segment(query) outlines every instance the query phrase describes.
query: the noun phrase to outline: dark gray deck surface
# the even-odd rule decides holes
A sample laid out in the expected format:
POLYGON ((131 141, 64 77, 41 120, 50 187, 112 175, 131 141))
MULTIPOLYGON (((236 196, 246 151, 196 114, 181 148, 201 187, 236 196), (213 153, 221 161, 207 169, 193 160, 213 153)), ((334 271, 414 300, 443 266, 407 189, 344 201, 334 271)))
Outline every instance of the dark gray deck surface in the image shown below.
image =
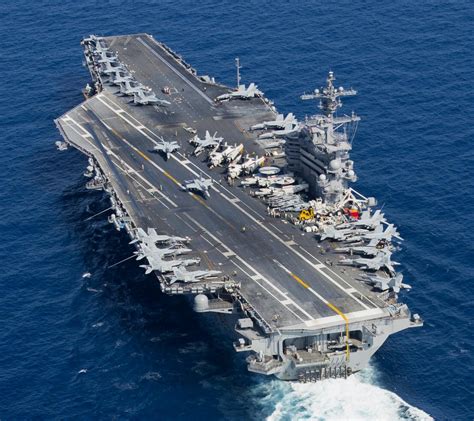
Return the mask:
POLYGON ((259 98, 248 101, 232 101, 216 105, 213 98, 226 91, 223 87, 203 83, 182 67, 157 43, 147 35, 106 38, 110 48, 118 52, 120 60, 135 72, 136 79, 152 88, 158 96, 163 96, 161 89, 168 85, 174 93, 165 97, 173 103, 166 108, 130 105, 130 97, 121 97, 115 94, 118 88, 110 87, 58 119, 58 123, 67 140, 80 149, 94 156, 109 179, 136 226, 157 228, 158 232, 193 237, 190 246, 201 259, 201 267, 217 269, 242 283, 241 293, 268 323, 278 328, 304 324, 309 326, 321 317, 338 317, 331 304, 345 314, 372 310, 385 304, 354 278, 358 270, 325 265, 326 260, 337 261, 337 255, 321 255, 315 238, 280 220, 267 217, 264 203, 252 197, 243 188, 228 186, 222 169, 209 170, 203 157, 190 156, 193 149, 188 143, 192 135, 183 128, 191 125, 202 136, 206 130, 215 131, 229 143, 242 142, 247 152, 258 151, 263 154, 252 133, 246 131, 251 125, 275 117, 270 108, 259 98), (185 180, 196 178, 201 173, 216 180, 208 200, 184 191, 178 186, 185 180), (151 151, 159 136, 180 142, 181 150, 167 161, 160 155, 151 151))

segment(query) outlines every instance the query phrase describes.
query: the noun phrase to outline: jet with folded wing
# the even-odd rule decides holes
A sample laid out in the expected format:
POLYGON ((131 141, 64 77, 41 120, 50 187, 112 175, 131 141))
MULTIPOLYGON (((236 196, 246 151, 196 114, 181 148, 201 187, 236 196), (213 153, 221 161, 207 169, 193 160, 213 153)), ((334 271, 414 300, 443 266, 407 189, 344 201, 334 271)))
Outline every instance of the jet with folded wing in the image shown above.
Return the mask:
POLYGON ((173 272, 177 268, 183 268, 191 265, 195 265, 200 263, 200 258, 189 259, 163 260, 152 256, 148 258, 149 265, 141 265, 139 266, 145 269, 145 274, 148 274, 154 271, 157 271, 161 273, 166 273, 173 272))
POLYGON ((256 130, 279 129, 284 129, 286 126, 291 125, 296 126, 298 122, 293 114, 294 113, 289 113, 285 118, 283 114, 278 114, 275 120, 269 121, 265 121, 262 123, 251 126, 251 130, 256 130))
POLYGON ((162 234, 158 234, 155 228, 148 228, 146 233, 142 228, 138 228, 136 232, 136 238, 129 243, 134 244, 138 242, 141 242, 150 246, 159 243, 163 244, 164 243, 175 244, 182 243, 186 243, 190 242, 190 237, 182 237, 166 235, 162 234))
POLYGON ((205 280, 209 278, 214 278, 221 274, 221 271, 213 270, 205 270, 189 271, 179 268, 174 268, 174 275, 170 277, 169 281, 170 285, 176 282, 193 283, 205 280))
POLYGON ((411 285, 403 283, 403 275, 399 273, 396 276, 388 278, 389 277, 384 277, 371 274, 369 276, 368 274, 364 276, 363 280, 376 289, 382 291, 386 291, 390 289, 397 293, 402 289, 411 289, 411 285))
POLYGON ((362 269, 367 270, 376 271, 381 269, 386 268, 391 275, 395 275, 394 265, 398 265, 398 262, 391 262, 391 252, 387 251, 379 251, 374 258, 364 258, 362 257, 350 259, 344 259, 339 262, 342 264, 359 267, 362 269))

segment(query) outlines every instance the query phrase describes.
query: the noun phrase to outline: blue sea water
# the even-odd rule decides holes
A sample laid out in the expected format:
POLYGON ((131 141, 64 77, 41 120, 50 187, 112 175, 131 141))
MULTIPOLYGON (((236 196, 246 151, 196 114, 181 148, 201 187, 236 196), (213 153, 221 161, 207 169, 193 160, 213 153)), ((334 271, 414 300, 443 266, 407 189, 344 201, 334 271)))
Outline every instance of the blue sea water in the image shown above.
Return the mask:
POLYGON ((473 367, 473 256, 472 218, 474 202, 473 91, 474 4, 470 1, 318 1, 288 0, 260 1, 120 0, 46 1, 6 0, 0 3, 0 55, 2 72, 0 182, 0 419, 266 419, 274 420, 409 419, 469 420, 474 418, 473 367), (256 82, 282 113, 293 111, 301 118, 312 113, 314 104, 302 103, 298 95, 322 84, 329 68, 335 72, 339 83, 357 88, 360 96, 346 100, 347 110, 355 109, 362 117, 353 151, 359 177, 358 190, 377 197, 389 219, 398 225, 406 240, 396 258, 413 290, 400 297, 426 319, 424 328, 392 336, 374 358, 368 370, 345 381, 330 381, 312 385, 288 384, 246 373, 243 359, 209 329, 182 299, 164 297, 151 276, 146 277, 132 260, 108 270, 108 266, 130 255, 127 238, 108 225, 105 215, 86 220, 109 205, 106 196, 84 190, 85 157, 74 151, 59 153, 52 146, 59 137, 52 120, 83 100, 79 90, 90 80, 82 64, 80 38, 91 33, 106 35, 149 32, 183 55, 197 69, 231 85, 234 81, 233 58, 241 57, 243 82, 256 82))

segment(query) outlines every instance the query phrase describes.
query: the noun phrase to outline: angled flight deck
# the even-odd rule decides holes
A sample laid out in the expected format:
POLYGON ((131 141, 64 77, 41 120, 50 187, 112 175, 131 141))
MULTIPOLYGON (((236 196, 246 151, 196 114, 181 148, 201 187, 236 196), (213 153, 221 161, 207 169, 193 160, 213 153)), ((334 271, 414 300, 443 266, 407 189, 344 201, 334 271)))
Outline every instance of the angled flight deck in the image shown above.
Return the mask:
MULTIPOLYGON (((185 258, 200 258, 198 269, 219 271, 222 290, 229 292, 228 285, 236 289, 242 317, 250 316, 259 327, 253 334, 255 339, 280 335, 284 332, 314 332, 323 328, 349 332, 349 324, 359 325, 368 320, 377 321, 387 317, 387 303, 364 284, 355 279, 361 269, 337 266, 337 254, 319 247, 314 237, 284 220, 269 216, 265 203, 249 194, 249 189, 229 183, 224 168, 210 169, 203 156, 193 156, 194 147, 188 142, 195 134, 216 133, 229 144, 243 144, 245 153, 251 156, 264 156, 266 152, 256 134, 249 129, 253 125, 275 119, 276 113, 270 102, 260 95, 245 100, 216 101, 217 96, 229 93, 230 89, 200 75, 172 51, 146 34, 101 38, 108 49, 114 52, 137 81, 166 101, 167 105, 135 105, 130 96, 120 95, 118 86, 102 83, 97 93, 56 121, 60 131, 66 141, 92 158, 106 179, 113 198, 123 211, 122 220, 129 231, 153 228, 159 233, 188 238, 191 251, 185 258), (208 198, 184 189, 185 181, 200 178, 214 180, 208 198), (180 148, 167 159, 153 149, 163 140, 177 142, 180 148)), ((209 289, 206 283, 193 285, 167 284, 161 273, 157 274, 166 293, 207 293, 211 297, 219 297, 219 287, 209 289)), ((270 374, 277 371, 264 360, 267 368, 254 365, 254 370, 270 374)), ((270 346, 274 356, 284 352, 282 341, 270 346)), ((281 164, 278 157, 267 156, 267 164, 281 164)), ((88 63, 94 78, 95 65, 88 63)), ((338 361, 345 359, 343 350, 338 361)), ((235 314, 235 303, 230 311, 235 314)), ((252 348, 248 342, 243 348, 252 348)))

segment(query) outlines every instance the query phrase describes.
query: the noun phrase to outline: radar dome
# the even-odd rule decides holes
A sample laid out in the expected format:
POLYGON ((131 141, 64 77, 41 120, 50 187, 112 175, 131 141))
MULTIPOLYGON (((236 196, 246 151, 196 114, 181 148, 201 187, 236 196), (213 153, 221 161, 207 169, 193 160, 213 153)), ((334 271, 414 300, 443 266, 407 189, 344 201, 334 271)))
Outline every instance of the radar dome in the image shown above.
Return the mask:
POLYGON ((347 174, 349 178, 353 178, 355 176, 355 172, 353 170, 349 170, 347 173, 347 174))
POLYGON ((341 168, 341 163, 340 161, 335 159, 330 162, 330 168, 333 170, 337 170, 341 168))
POLYGON ((207 296, 203 294, 199 294, 194 297, 194 305, 193 307, 195 312, 204 312, 209 309, 209 301, 207 296))
POLYGON ((324 174, 320 174, 319 176, 319 180, 322 181, 326 181, 326 175, 324 174))

